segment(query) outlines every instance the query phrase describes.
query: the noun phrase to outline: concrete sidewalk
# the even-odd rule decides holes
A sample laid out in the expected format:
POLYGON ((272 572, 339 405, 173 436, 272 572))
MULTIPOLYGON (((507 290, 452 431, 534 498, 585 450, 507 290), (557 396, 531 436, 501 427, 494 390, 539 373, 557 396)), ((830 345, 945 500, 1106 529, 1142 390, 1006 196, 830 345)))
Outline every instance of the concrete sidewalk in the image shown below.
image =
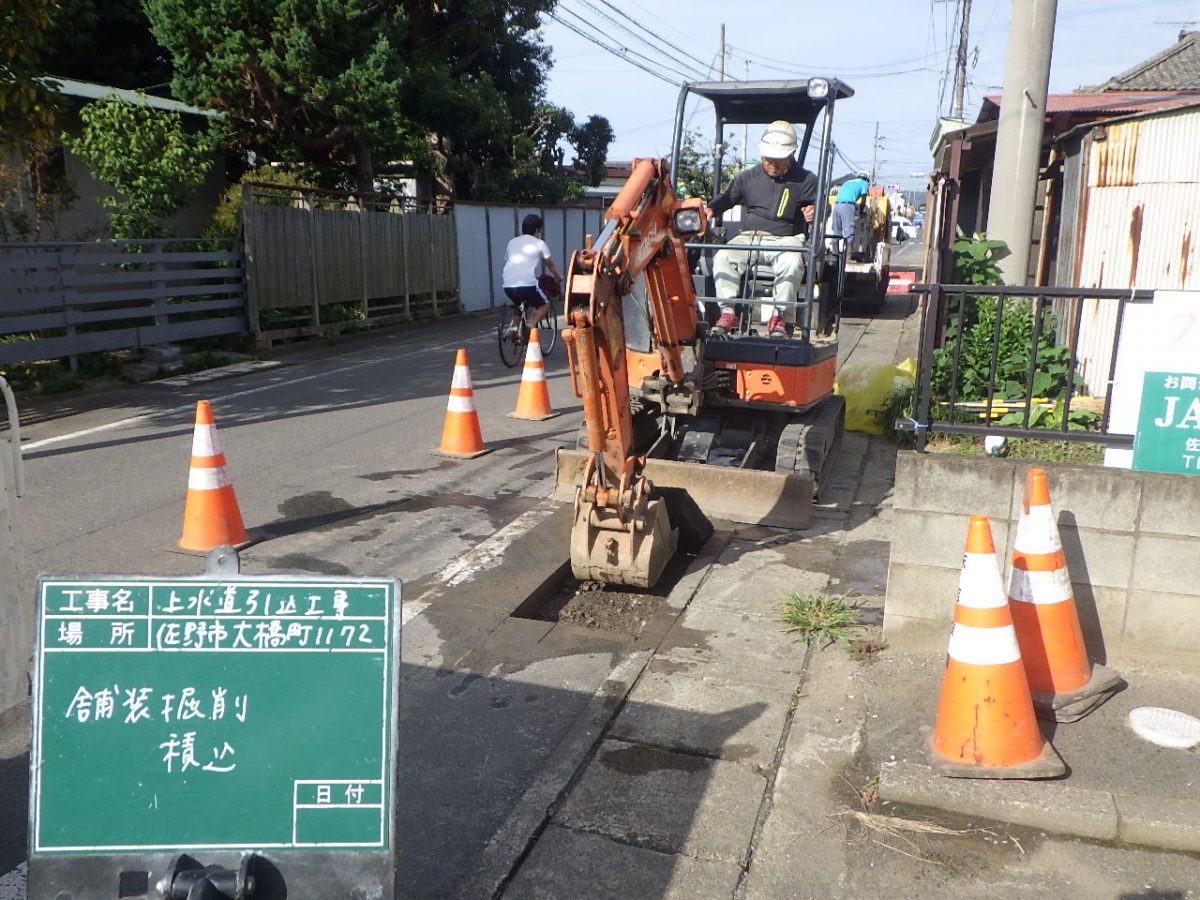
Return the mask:
MULTIPOLYGON (((978 781, 935 777, 925 763, 923 728, 933 722, 944 660, 878 650, 886 578, 895 448, 887 440, 847 434, 834 476, 834 497, 803 537, 744 528, 711 543, 668 600, 683 612, 650 655, 629 659, 598 693, 597 717, 581 727, 560 758, 576 760, 525 797, 490 844, 474 880, 460 887, 460 898, 710 898, 947 897, 1187 898, 1199 884, 1200 776, 1195 753, 1157 748, 1135 736, 1125 723, 1129 708, 1153 704, 1200 712, 1200 682, 1168 671, 1124 671, 1129 687, 1083 721, 1046 731, 1069 766, 1069 775, 1055 782, 978 781), (854 594, 864 621, 858 651, 797 643, 781 631, 777 607, 790 592, 854 594)), ((842 361, 882 363, 912 355, 916 316, 874 321, 842 361)))

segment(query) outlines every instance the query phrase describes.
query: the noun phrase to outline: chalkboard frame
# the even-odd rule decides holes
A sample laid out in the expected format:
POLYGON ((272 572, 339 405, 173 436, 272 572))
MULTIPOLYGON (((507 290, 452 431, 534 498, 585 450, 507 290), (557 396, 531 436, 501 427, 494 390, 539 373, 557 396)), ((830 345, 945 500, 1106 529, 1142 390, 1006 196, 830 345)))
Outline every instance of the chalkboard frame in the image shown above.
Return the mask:
MULTIPOLYGON (((38 582, 33 691, 33 730, 30 763, 29 846, 29 887, 32 897, 53 889, 49 896, 67 898, 160 896, 152 892, 182 850, 206 865, 218 865, 236 871, 251 852, 271 861, 296 896, 389 896, 393 893, 397 853, 395 823, 398 752, 401 617, 401 583, 395 578, 300 575, 250 576, 212 572, 203 576, 99 575, 42 576, 38 582), (232 587, 233 597, 255 588, 266 595, 286 589, 310 589, 329 599, 339 590, 358 591, 368 589, 381 591, 384 616, 371 634, 387 638, 382 661, 384 714, 380 723, 383 759, 380 792, 381 838, 377 845, 367 846, 357 839, 343 848, 335 844, 296 841, 294 827, 292 844, 259 846, 254 841, 210 842, 181 846, 168 842, 123 845, 80 852, 38 846, 41 769, 45 753, 44 741, 47 604, 50 589, 65 585, 101 588, 120 585, 147 589, 179 586, 194 590, 197 599, 232 587), (126 890, 125 885, 150 885, 150 894, 126 890)), ((323 653, 314 645, 296 659, 331 660, 338 653, 323 653)), ((188 652, 180 648, 145 647, 140 652, 188 652)), ((189 647, 227 655, 228 646, 189 647)), ((342 620, 319 613, 308 622, 342 620)), ((153 600, 148 600, 148 619, 153 619, 153 600)), ((207 618, 199 608, 197 618, 207 618)))

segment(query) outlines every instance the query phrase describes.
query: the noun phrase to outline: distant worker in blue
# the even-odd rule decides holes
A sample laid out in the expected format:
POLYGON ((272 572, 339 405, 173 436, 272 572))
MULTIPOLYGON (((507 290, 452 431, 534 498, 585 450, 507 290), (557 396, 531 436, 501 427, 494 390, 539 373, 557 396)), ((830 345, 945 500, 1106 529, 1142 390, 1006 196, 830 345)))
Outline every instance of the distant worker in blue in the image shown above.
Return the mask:
POLYGON ((868 194, 870 181, 869 176, 865 171, 860 171, 855 177, 844 182, 839 188, 835 198, 834 211, 834 230, 846 238, 847 246, 853 245, 856 232, 856 214, 859 201, 868 194))

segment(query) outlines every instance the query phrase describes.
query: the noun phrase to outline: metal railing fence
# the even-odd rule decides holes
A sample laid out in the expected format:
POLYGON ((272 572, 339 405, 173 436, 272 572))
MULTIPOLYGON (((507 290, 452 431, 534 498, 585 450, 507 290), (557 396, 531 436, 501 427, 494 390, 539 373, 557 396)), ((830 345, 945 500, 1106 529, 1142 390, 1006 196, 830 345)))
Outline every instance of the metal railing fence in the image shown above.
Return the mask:
POLYGON ((915 417, 896 422, 897 429, 915 432, 918 449, 924 451, 929 435, 938 433, 1084 442, 1123 448, 1132 447, 1134 435, 1109 431, 1109 414, 1123 317, 1128 304, 1152 302, 1154 291, 1065 288, 1040 288, 1000 285, 961 285, 932 283, 912 285, 911 292, 922 294, 921 337, 914 403, 915 417), (1102 361, 1105 369, 1088 380, 1104 386, 1098 430, 1079 430, 1071 427, 1072 404, 1081 402, 1077 391, 1082 383, 1079 343, 1086 303, 1116 304, 1116 325, 1109 350, 1102 361), (986 386, 982 397, 963 397, 965 324, 972 306, 995 303, 986 386), (1005 308, 1010 309, 1022 303, 1032 316, 1032 332, 1025 348, 1008 347, 1009 358, 1001 360, 1005 308), (1047 352, 1042 337, 1048 337, 1053 347, 1067 347, 1066 359, 1056 361, 1062 383, 1054 397, 1036 398, 1035 385, 1047 352), (998 397, 998 375, 1001 365, 1015 362, 1024 366, 1023 390, 1017 398, 998 397), (1031 422, 1052 403, 1057 421, 1048 427, 1032 427, 1031 422), (935 393, 935 364, 942 372, 935 393))

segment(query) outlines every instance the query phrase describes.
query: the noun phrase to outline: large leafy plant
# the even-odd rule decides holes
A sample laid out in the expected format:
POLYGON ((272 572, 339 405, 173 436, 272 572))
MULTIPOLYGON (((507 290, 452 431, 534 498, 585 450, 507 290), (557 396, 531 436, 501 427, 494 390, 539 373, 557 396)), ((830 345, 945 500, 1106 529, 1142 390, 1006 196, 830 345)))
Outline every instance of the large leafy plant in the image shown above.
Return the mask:
MULTIPOLYGON (((955 348, 960 345, 957 385, 954 392, 956 401, 983 400, 988 396, 989 380, 994 379, 994 398, 1011 401, 1027 397, 1060 398, 1066 393, 1070 363, 1069 349, 1055 343, 1056 321, 1052 311, 1031 299, 988 296, 962 296, 949 312, 944 345, 933 353, 932 387, 935 397, 949 399, 955 348), (1031 351, 1037 329, 1036 365, 1030 382, 1031 351)), ((984 285, 1003 283, 997 261, 1007 250, 1006 244, 977 232, 970 238, 961 238, 954 243, 954 279, 957 284, 984 285)), ((1031 412, 1031 425, 1051 425, 1054 416, 1038 405, 1031 412)))

